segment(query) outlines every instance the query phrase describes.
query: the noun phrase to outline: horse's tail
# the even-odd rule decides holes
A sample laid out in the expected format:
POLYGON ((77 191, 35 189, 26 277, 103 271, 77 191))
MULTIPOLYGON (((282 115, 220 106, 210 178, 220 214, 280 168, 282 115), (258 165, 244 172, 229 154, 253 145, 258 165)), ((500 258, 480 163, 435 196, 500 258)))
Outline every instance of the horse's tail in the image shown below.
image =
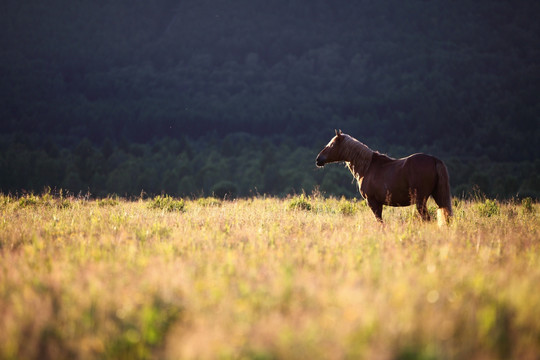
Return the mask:
POLYGON ((439 227, 449 222, 449 217, 452 216, 452 201, 450 189, 449 178, 448 172, 446 166, 442 161, 437 159, 436 166, 436 170, 438 177, 436 188, 434 194, 434 199, 439 207, 437 211, 437 216, 439 227))

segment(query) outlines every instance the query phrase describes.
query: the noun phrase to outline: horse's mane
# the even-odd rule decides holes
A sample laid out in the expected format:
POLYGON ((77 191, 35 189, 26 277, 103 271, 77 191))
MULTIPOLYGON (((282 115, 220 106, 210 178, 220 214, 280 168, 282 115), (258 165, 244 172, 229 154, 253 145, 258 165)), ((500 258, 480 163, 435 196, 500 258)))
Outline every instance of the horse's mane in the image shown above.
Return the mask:
POLYGON ((346 165, 357 180, 360 180, 368 169, 375 151, 372 150, 366 145, 351 136, 346 134, 342 134, 343 137, 341 149, 343 157, 346 161, 346 165))

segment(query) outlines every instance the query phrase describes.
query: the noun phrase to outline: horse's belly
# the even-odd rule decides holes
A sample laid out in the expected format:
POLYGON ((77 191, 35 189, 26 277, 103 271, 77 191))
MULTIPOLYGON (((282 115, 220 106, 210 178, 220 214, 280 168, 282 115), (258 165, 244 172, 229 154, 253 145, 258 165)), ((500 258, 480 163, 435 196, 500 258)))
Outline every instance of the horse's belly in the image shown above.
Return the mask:
POLYGON ((410 206, 413 202, 410 196, 403 196, 404 192, 394 191, 387 189, 379 189, 379 191, 370 191, 366 189, 361 189, 362 196, 366 199, 370 199, 374 200, 379 203, 390 206, 410 206))
POLYGON ((379 202, 389 206, 409 206, 415 202, 414 190, 413 192, 406 183, 403 184, 387 184, 379 189, 375 190, 375 196, 379 202))
POLYGON ((390 193, 385 200, 384 203, 389 206, 408 206, 412 204, 413 202, 411 198, 412 197, 401 197, 393 195, 390 193))

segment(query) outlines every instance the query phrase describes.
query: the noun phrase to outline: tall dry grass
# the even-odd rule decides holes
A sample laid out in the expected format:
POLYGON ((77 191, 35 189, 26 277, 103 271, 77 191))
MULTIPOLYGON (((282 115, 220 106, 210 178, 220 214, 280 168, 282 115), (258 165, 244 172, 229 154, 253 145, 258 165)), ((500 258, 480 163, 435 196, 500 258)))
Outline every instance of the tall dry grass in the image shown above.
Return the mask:
POLYGON ((291 199, 259 198, 231 201, 205 199, 180 201, 166 197, 151 200, 129 201, 113 198, 97 201, 57 198, 46 195, 20 198, 0 197, 0 359, 23 359, 100 358, 111 359, 317 358, 415 359, 537 359, 540 353, 540 263, 539 208, 538 204, 504 203, 489 200, 455 201, 453 222, 440 230, 435 221, 426 224, 418 220, 413 208, 384 208, 385 226, 380 226, 364 203, 306 195, 291 199))

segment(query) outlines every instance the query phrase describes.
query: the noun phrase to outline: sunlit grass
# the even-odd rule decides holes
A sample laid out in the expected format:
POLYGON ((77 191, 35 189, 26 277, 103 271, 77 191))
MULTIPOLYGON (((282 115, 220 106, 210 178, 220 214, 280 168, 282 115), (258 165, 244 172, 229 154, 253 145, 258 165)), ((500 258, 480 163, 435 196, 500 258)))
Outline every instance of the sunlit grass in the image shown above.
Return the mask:
POLYGON ((165 198, 131 201, 114 198, 97 201, 47 196, 0 197, 0 358, 168 358, 255 358, 504 359, 508 358, 535 359, 540 352, 540 291, 540 266, 539 205, 530 202, 454 201, 454 219, 448 227, 440 229, 435 222, 422 223, 413 208, 384 208, 385 226, 379 225, 364 202, 305 195, 288 199, 262 198, 227 201, 214 199, 188 200, 165 198))

